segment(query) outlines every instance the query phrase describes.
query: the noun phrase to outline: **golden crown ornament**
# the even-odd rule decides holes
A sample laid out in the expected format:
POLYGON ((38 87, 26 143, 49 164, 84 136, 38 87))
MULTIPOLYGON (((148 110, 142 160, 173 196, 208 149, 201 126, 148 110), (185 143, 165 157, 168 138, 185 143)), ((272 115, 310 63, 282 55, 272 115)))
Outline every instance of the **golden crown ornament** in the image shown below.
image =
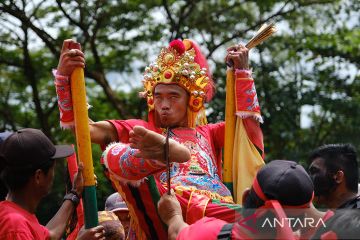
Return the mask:
MULTIPOLYGON (((193 115, 189 118, 194 118, 200 110, 204 110, 204 104, 206 97, 207 86, 211 80, 208 76, 208 69, 199 65, 195 60, 196 58, 196 52, 194 48, 186 49, 190 44, 183 44, 183 41, 175 40, 171 43, 178 41, 177 44, 170 45, 169 47, 163 48, 158 56, 156 61, 147 66, 143 75, 144 92, 141 93, 142 96, 147 98, 147 104, 150 111, 154 110, 154 97, 153 92, 157 84, 176 84, 182 87, 188 92, 190 97, 188 106, 192 112, 187 114, 193 115)), ((192 127, 198 119, 191 119, 192 127)), ((201 117, 204 118, 204 112, 201 117)), ((183 40, 187 42, 191 40, 183 40)), ((204 120, 201 121, 203 124, 204 120)))

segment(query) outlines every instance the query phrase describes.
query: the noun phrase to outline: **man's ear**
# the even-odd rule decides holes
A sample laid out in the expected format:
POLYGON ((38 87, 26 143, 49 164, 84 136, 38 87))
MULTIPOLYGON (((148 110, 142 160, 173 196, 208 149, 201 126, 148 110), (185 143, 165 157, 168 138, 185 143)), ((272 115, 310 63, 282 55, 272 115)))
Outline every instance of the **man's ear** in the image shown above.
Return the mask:
POLYGON ((248 197, 250 192, 250 188, 246 188, 243 193, 242 198, 242 204, 244 204, 244 203, 248 197))
POLYGON ((39 185, 41 183, 43 176, 43 171, 41 169, 37 169, 34 174, 34 180, 37 185, 39 185))
POLYGON ((334 175, 334 179, 337 184, 339 184, 344 181, 344 172, 341 170, 340 170, 334 175))

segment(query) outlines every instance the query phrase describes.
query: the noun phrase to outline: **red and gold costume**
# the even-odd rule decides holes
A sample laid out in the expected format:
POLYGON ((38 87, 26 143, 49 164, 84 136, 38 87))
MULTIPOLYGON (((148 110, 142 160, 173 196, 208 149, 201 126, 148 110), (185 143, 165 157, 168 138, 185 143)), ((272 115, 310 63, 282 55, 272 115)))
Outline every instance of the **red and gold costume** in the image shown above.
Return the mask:
MULTIPOLYGON (((110 178, 119 192, 127 202, 138 238, 162 239, 167 238, 167 233, 156 212, 156 205, 160 196, 166 192, 166 176, 165 165, 155 160, 133 157, 137 150, 129 148, 129 132, 134 126, 139 125, 164 135, 164 130, 158 127, 157 119, 154 109, 153 91, 157 84, 177 84, 185 89, 190 95, 187 113, 189 127, 172 128, 169 137, 188 147, 191 153, 191 159, 184 163, 171 163, 171 186, 175 191, 183 209, 184 220, 190 224, 205 216, 214 217, 221 219, 227 222, 233 222, 240 217, 236 207, 232 206, 233 200, 230 192, 222 182, 221 151, 224 146, 224 134, 225 126, 224 122, 213 124, 206 124, 204 103, 210 100, 213 94, 213 85, 206 62, 196 45, 189 40, 184 40, 184 45, 181 41, 175 40, 166 48, 162 49, 157 61, 145 69, 144 78, 144 91, 142 95, 147 98, 149 110, 149 117, 148 122, 141 120, 109 120, 116 129, 121 143, 115 143, 108 146, 103 154, 102 161, 108 170, 110 178)), ((237 88, 237 113, 243 115, 245 128, 250 131, 248 135, 263 155, 262 136, 258 123, 260 112, 253 80, 247 71, 235 73, 237 88)))
MULTIPOLYGON (((127 203, 132 220, 131 227, 135 230, 137 239, 167 239, 167 230, 157 214, 157 203, 161 195, 167 191, 166 182, 165 165, 155 160, 133 157, 137 150, 129 148, 129 132, 134 126, 139 125, 164 135, 164 129, 159 128, 158 118, 154 110, 153 92, 157 84, 177 84, 187 91, 189 95, 189 101, 187 109, 188 127, 171 128, 170 137, 189 148, 191 154, 191 159, 184 163, 171 163, 171 186, 175 191, 183 210, 184 219, 190 224, 195 222, 205 216, 218 218, 227 222, 234 222, 239 218, 238 207, 233 206, 233 200, 230 192, 222 182, 222 149, 224 145, 225 123, 207 124, 204 103, 210 101, 214 92, 214 86, 206 60, 195 43, 190 40, 176 40, 171 42, 169 47, 162 49, 156 61, 148 66, 145 70, 143 83, 145 88, 141 95, 147 99, 149 113, 147 121, 135 119, 125 120, 108 120, 117 130, 119 143, 110 144, 104 152, 101 161, 106 166, 109 177, 115 187, 127 203)), ((262 133, 258 122, 261 118, 254 82, 249 71, 241 71, 234 74, 236 90, 236 114, 243 119, 243 124, 249 142, 263 157, 262 133)), ((61 116, 68 116, 64 111, 69 99, 65 98, 62 100, 59 95, 59 101, 61 116)), ((59 92, 64 87, 57 84, 59 92)), ((61 119, 63 126, 67 119, 61 119)))

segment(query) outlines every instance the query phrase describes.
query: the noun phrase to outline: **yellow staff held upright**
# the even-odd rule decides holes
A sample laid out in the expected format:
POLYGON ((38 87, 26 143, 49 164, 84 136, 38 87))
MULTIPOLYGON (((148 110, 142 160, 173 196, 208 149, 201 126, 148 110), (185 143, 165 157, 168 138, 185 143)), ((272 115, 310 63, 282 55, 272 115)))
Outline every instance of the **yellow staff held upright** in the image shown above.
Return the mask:
MULTIPOLYGON (((226 90, 226 99, 225 122, 225 136, 223 178, 224 183, 232 192, 236 203, 241 204, 242 199, 241 197, 243 192, 246 188, 251 186, 253 179, 257 171, 264 163, 262 157, 259 153, 254 145, 250 140, 248 136, 241 118, 235 116, 235 92, 234 73, 233 69, 227 69, 226 90)), ((255 35, 245 46, 246 48, 251 49, 264 41, 277 31, 274 23, 269 24, 264 24, 255 35)))
MULTIPOLYGON (((74 113, 76 138, 78 154, 78 158, 84 165, 83 175, 84 179, 84 192, 83 196, 85 215, 85 228, 91 228, 98 225, 98 220, 97 207, 96 194, 94 172, 91 145, 88 115, 88 109, 86 100, 86 96, 84 72, 83 68, 76 68, 71 75, 71 89, 74 113)), ((70 49, 80 49, 80 44, 76 43, 72 43, 70 49)))

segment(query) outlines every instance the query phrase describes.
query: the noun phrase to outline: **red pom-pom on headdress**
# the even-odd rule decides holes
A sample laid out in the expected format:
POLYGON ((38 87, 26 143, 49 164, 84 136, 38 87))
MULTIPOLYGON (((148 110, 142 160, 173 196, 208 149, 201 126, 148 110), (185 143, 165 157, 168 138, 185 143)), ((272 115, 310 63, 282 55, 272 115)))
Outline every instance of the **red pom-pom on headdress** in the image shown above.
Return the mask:
POLYGON ((184 43, 180 40, 176 39, 176 40, 171 41, 169 45, 171 47, 175 49, 176 49, 176 51, 180 54, 178 55, 182 55, 185 51, 185 47, 184 43))

